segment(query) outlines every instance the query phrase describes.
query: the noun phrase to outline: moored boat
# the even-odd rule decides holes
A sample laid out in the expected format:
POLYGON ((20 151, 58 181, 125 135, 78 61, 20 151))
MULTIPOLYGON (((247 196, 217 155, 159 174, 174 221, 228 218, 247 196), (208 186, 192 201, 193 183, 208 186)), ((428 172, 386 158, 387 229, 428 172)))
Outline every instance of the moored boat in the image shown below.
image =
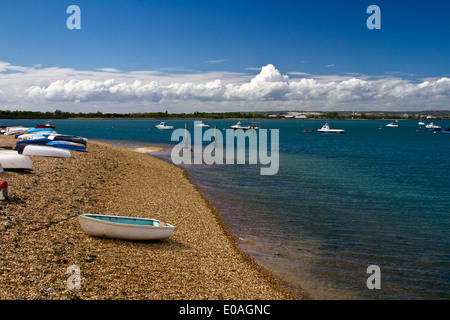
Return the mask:
POLYGON ((324 124, 321 129, 318 129, 318 132, 321 133, 329 133, 340 134, 345 133, 345 130, 343 129, 331 129, 328 123, 324 124))
POLYGON ((50 128, 55 129, 55 126, 51 124, 53 123, 50 121, 48 121, 44 124, 46 125, 36 125, 36 128, 50 128))
POLYGON ((196 123, 196 127, 209 127, 211 126, 202 122, 201 122, 197 124, 196 123))
POLYGON ((450 132, 450 127, 448 128, 442 129, 442 133, 449 134, 450 132))
POLYGON ((437 130, 441 130, 442 129, 441 126, 437 125, 435 125, 432 121, 430 124, 426 125, 426 128, 431 129, 437 130))
POLYGON ((168 130, 173 129, 173 126, 171 126, 167 125, 167 122, 159 122, 161 123, 155 126, 157 129, 164 130, 168 130))
POLYGON ((249 126, 242 126, 241 122, 239 120, 236 124, 231 126, 232 129, 235 130, 245 130, 243 131, 248 130, 252 128, 249 126))
POLYGON ((121 216, 90 214, 81 214, 79 217, 79 221, 82 228, 86 233, 92 236, 102 237, 126 240, 161 240, 169 238, 172 234, 175 228, 173 225, 154 219, 121 216))
POLYGON ((390 122, 392 123, 387 124, 386 127, 400 127, 400 125, 396 123, 390 122))

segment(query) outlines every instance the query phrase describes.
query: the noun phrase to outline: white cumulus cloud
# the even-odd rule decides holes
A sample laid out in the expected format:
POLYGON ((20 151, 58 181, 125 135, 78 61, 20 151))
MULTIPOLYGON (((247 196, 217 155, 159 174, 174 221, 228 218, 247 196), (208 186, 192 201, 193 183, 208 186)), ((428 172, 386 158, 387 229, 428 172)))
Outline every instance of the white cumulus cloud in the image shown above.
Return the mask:
POLYGON ((416 110, 428 108, 439 109, 447 109, 450 101, 450 79, 446 77, 427 79, 417 82, 392 76, 314 75, 298 71, 287 72, 292 78, 283 74, 272 64, 264 65, 254 77, 244 73, 222 72, 165 73, 161 71, 141 71, 125 72, 111 68, 102 68, 92 71, 87 71, 56 67, 46 68, 39 64, 32 67, 13 66, 9 63, 0 61, 0 107, 5 108, 19 105, 26 109, 49 109, 56 105, 77 113, 83 107, 100 106, 102 112, 136 112, 154 110, 160 110, 162 106, 174 106, 172 112, 190 112, 194 110, 217 111, 228 111, 234 108, 244 111, 261 110, 294 109, 335 110, 344 107, 360 110, 416 110))

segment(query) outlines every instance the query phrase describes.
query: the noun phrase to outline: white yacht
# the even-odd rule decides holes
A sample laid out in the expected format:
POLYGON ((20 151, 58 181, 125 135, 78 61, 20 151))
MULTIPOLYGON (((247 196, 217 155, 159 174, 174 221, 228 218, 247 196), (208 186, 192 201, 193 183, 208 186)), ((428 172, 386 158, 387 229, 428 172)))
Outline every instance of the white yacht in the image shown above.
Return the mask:
POLYGON ((202 122, 199 123, 195 126, 198 127, 210 127, 210 125, 206 124, 205 124, 202 122))
POLYGON ((400 127, 400 125, 396 123, 390 122, 392 123, 390 123, 385 126, 390 127, 400 127))
POLYGON ((158 129, 164 130, 168 130, 173 129, 173 126, 169 126, 168 127, 167 122, 161 122, 161 123, 155 126, 158 129))
POLYGON ((343 129, 330 129, 330 127, 328 123, 324 124, 321 129, 318 129, 318 132, 321 133, 334 133, 338 134, 343 133, 346 131, 343 129))
POLYGON ((441 126, 435 125, 432 121, 430 124, 426 125, 426 128, 438 130, 442 129, 441 128, 441 126))
POLYGON ((231 126, 232 129, 237 130, 247 130, 251 128, 250 126, 242 126, 240 121, 237 122, 239 123, 235 123, 237 124, 231 126))

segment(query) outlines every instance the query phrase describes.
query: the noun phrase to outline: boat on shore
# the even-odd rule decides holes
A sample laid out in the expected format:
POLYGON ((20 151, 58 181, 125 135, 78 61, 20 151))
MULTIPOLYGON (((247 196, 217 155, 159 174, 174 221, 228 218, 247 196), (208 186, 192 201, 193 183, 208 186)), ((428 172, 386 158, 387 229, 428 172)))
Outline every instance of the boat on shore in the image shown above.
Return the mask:
POLYGON ((32 162, 30 158, 26 155, 10 152, 0 152, 0 163, 4 170, 33 170, 32 162))
POLYGON ((8 196, 8 184, 6 180, 0 180, 0 199, 1 201, 6 200, 6 199, 8 196))
POLYGON ((164 130, 169 130, 173 129, 173 126, 171 126, 167 125, 167 122, 159 122, 161 123, 155 126, 157 129, 164 130))
POLYGON ((19 144, 21 145, 16 146, 16 151, 21 154, 27 155, 42 156, 47 157, 70 158, 71 154, 69 150, 45 145, 23 144, 19 144))
POLYGON ((92 236, 128 240, 137 240, 141 241, 150 240, 161 240, 169 238, 172 234, 175 228, 173 225, 154 219, 121 216, 90 214, 81 214, 79 217, 79 221, 82 228, 86 233, 92 236))
POLYGON ((319 128, 318 131, 320 133, 329 133, 340 134, 345 133, 345 130, 343 129, 331 129, 328 123, 325 123, 320 130, 319 128))
POLYGON ((30 128, 28 128, 21 126, 17 126, 13 127, 6 127, 6 130, 2 133, 5 135, 14 135, 22 133, 27 133, 29 129, 30 128))
POLYGON ((34 137, 36 138, 32 138, 19 141, 16 142, 16 147, 17 145, 26 144, 35 144, 44 145, 52 141, 52 140, 49 139, 44 137, 34 137))
POLYGON ((86 151, 86 146, 80 144, 67 141, 55 141, 49 140, 51 141, 45 144, 48 146, 50 146, 65 149, 77 151, 86 151))

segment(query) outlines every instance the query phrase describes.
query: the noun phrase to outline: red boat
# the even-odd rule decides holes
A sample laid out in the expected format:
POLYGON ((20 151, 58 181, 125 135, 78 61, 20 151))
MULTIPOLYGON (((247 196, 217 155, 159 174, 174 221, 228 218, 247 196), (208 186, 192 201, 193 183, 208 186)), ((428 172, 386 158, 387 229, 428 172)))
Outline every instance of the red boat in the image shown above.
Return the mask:
POLYGON ((51 121, 48 121, 44 124, 46 125, 36 125, 36 128, 50 128, 55 129, 55 127, 56 126, 52 125, 51 121))

